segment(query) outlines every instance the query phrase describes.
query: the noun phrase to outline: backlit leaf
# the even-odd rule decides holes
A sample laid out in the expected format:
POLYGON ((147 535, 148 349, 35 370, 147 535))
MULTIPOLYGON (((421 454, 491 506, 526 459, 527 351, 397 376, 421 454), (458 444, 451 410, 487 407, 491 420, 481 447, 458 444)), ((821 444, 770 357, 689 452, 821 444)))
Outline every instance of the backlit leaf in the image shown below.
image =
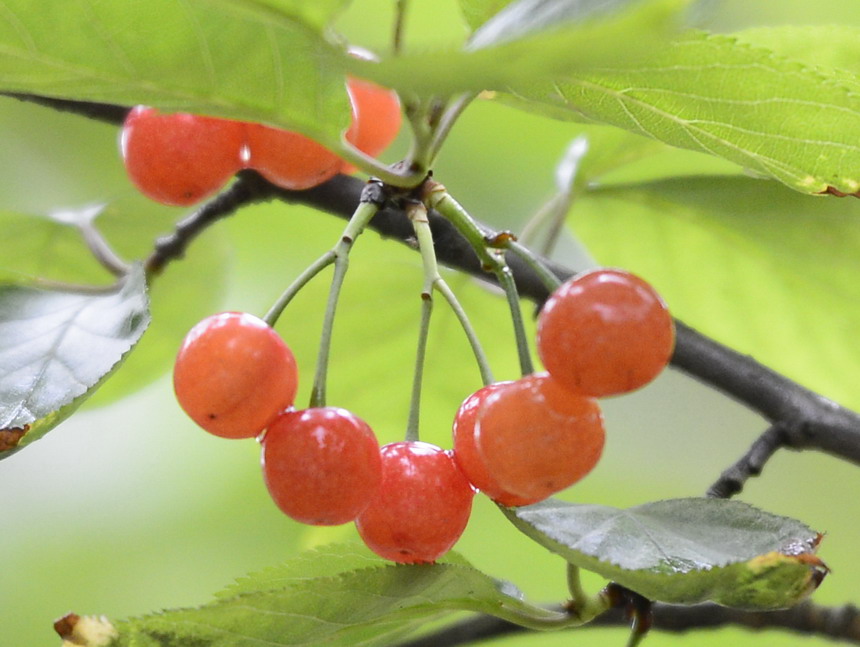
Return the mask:
POLYGON ((687 324, 824 395, 854 409, 860 408, 860 397, 852 381, 844 379, 860 363, 860 349, 855 341, 860 335, 860 226, 860 205, 852 200, 830 200, 797 194, 776 183, 739 176, 672 179, 608 186, 581 192, 568 220, 600 264, 625 267, 642 275, 661 292, 675 315, 687 324))
POLYGON ((39 438, 73 412, 119 364, 137 342, 150 322, 143 269, 138 265, 117 288, 87 292, 7 284, 0 287, 0 429, 8 433, 24 432, 12 442, 2 443, 1 458, 39 438))
POLYGON ((554 113, 565 109, 571 117, 611 124, 676 146, 705 152, 734 162, 762 175, 772 177, 804 193, 855 193, 860 187, 860 97, 842 82, 845 73, 828 74, 727 36, 698 33, 677 40, 671 47, 661 50, 652 60, 632 65, 607 65, 605 69, 551 80, 535 79, 533 83, 510 87, 513 95, 547 106, 554 113))
POLYGON ((364 547, 334 545, 307 553, 283 565, 249 576, 220 594, 216 601, 198 608, 174 610, 116 623, 120 636, 118 645, 147 645, 163 647, 193 644, 200 647, 242 647, 262 644, 292 646, 338 645, 349 646, 388 645, 430 620, 460 609, 488 613, 513 621, 526 619, 549 624, 568 622, 568 615, 526 604, 512 587, 496 581, 473 568, 457 555, 451 555, 439 563, 423 565, 395 565, 374 556, 364 547))

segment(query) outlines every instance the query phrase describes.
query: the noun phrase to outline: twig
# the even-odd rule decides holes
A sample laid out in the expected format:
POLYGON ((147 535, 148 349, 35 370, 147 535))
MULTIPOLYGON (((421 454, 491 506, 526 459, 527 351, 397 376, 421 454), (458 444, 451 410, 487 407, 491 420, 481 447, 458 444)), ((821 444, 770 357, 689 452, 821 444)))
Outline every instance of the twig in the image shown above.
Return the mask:
MULTIPOLYGON (((709 603, 689 606, 673 605, 658 603, 653 604, 653 631, 680 633, 692 630, 713 629, 729 626, 734 626, 756 631, 778 629, 804 635, 825 637, 849 643, 860 644, 860 611, 853 605, 838 607, 823 607, 807 601, 790 609, 770 612, 754 612, 732 609, 709 603)), ((411 641, 402 643, 397 647, 453 647, 476 643, 527 631, 521 627, 490 616, 472 617, 411 641)), ((615 609, 600 616, 580 629, 599 627, 629 626, 629 620, 621 609, 615 609)))
POLYGON ((253 171, 243 171, 238 176, 237 180, 225 191, 212 200, 206 203, 190 216, 178 223, 173 234, 157 239, 154 250, 144 264, 148 275, 159 274, 169 262, 183 257, 187 248, 196 237, 217 220, 230 216, 242 206, 269 199, 274 195, 274 187, 253 171))
POLYGON ((746 481, 751 477, 760 475, 765 464, 776 451, 784 445, 786 436, 779 424, 770 427, 757 439, 750 448, 736 463, 724 471, 716 482, 708 490, 705 496, 720 498, 729 498, 741 492, 746 481))

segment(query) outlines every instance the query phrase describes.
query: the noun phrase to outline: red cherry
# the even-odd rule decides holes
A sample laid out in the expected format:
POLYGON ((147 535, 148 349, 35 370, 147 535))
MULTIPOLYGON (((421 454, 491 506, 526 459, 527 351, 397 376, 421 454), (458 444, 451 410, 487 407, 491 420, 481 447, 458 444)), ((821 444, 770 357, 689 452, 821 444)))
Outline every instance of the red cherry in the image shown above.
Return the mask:
POLYGON ((657 376, 670 360, 674 345, 674 326, 667 307, 655 290, 641 278, 621 270, 600 269, 576 276, 559 287, 548 299, 539 316, 537 336, 537 348, 543 364, 553 377, 567 388, 582 394, 600 397, 629 392, 645 385, 657 376))
POLYGON ((518 506, 527 504, 531 501, 504 490, 488 472, 483 457, 478 451, 475 439, 475 423, 478 412, 488 396, 514 382, 500 382, 485 386, 469 396, 460 406, 455 417, 453 428, 454 459, 473 486, 495 501, 507 506, 518 506))
POLYGON ((488 395, 476 414, 475 443, 489 475, 503 490, 531 503, 538 502, 580 480, 595 466, 602 452, 605 434, 600 410, 595 399, 571 393, 545 373, 525 377, 488 395))
POLYGON ((434 445, 421 442, 397 442, 381 447, 382 481, 376 497, 355 521, 360 535, 369 548, 384 558, 401 563, 423 563, 435 561, 452 547, 464 530, 470 514, 474 490, 456 465, 451 454, 434 445))
POLYGON ((227 312, 211 316, 196 324, 187 335, 179 351, 174 368, 174 389, 180 405, 191 418, 204 429, 215 435, 227 438, 247 438, 256 436, 285 408, 292 406, 296 394, 298 378, 294 355, 276 332, 261 319, 246 313, 227 312))
POLYGON ((246 163, 246 167, 255 169, 269 181, 285 189, 292 190, 304 190, 321 184, 340 172, 344 161, 320 144, 299 133, 273 128, 258 124, 246 124, 249 157, 246 163))
POLYGON ((394 141, 402 125, 402 114, 398 95, 392 91, 365 80, 350 78, 346 83, 352 106, 352 122, 346 134, 346 139, 364 153, 376 157, 394 141))
POLYGON ((138 106, 130 111, 126 118, 121 135, 121 150, 129 177, 142 193, 154 200, 168 205, 189 206, 217 192, 242 166, 241 152, 245 137, 244 126, 237 122, 182 113, 163 114, 152 108, 138 106))
POLYGON ((331 407, 282 412, 270 425, 262 439, 262 465, 265 482, 274 501, 285 514, 300 522, 316 525, 335 525, 353 521, 367 506, 377 491, 381 480, 381 462, 379 445, 373 432, 365 422, 347 410, 331 407))

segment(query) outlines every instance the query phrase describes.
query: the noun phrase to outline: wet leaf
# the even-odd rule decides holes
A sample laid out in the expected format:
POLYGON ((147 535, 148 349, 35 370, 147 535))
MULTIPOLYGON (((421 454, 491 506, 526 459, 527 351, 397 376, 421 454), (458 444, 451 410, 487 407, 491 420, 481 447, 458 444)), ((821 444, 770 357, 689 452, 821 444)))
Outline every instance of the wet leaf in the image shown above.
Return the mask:
POLYGON ((596 572, 652 600, 685 604, 711 601, 728 606, 747 609, 777 609, 791 606, 813 591, 822 580, 827 569, 815 555, 820 535, 798 521, 766 512, 739 501, 699 498, 686 498, 645 504, 624 510, 598 505, 576 504, 552 500, 521 508, 503 509, 508 518, 524 533, 579 567, 596 572))

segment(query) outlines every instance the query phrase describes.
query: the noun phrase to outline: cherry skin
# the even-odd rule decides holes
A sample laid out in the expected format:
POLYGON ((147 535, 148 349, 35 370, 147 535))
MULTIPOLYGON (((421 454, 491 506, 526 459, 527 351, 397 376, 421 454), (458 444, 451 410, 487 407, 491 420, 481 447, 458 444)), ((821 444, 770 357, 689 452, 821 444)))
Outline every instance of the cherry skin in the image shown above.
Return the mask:
POLYGON ((561 285, 548 299, 539 316, 537 338, 538 353, 547 371, 567 388, 586 395, 604 397, 633 391, 653 380, 669 362, 674 346, 674 325, 666 305, 652 287, 639 277, 621 270, 599 269, 579 275, 561 285))
POLYGON ((340 172, 344 161, 320 144, 299 133, 250 123, 246 125, 248 157, 245 166, 256 170, 272 183, 289 190, 304 190, 321 184, 340 172))
POLYGON ((392 91, 365 80, 350 78, 346 84, 352 107, 352 122, 346 134, 346 139, 360 150, 372 157, 376 157, 388 147, 396 137, 402 124, 402 115, 398 95, 392 91))
POLYGON ((478 450, 475 440, 475 424, 478 411, 491 394, 514 382, 500 382, 485 386, 466 398, 456 413, 453 428, 454 459, 473 486, 493 500, 507 506, 518 506, 528 504, 529 500, 516 495, 503 489, 489 473, 482 455, 478 450))
POLYGON ((174 369, 174 389, 180 406, 202 428, 217 436, 228 438, 254 438, 283 410, 293 405, 299 379, 293 353, 276 332, 262 320, 248 313, 227 312, 210 316, 194 326, 185 338, 177 356, 174 369))
POLYGON ((540 501, 580 480, 595 466, 602 452, 605 436, 602 416, 597 402, 592 398, 571 393, 545 372, 525 377, 488 395, 476 414, 475 443, 489 475, 503 490, 530 504, 540 501))
POLYGON ((262 439, 262 468, 266 485, 274 501, 283 512, 295 520, 311 525, 336 525, 353 521, 367 506, 378 490, 382 475, 379 445, 373 432, 365 422, 347 410, 332 407, 282 412, 268 427, 262 439))
POLYGON ((125 120, 121 136, 121 150, 128 175, 137 188, 149 198, 168 205, 188 206, 214 194, 243 166, 241 153, 245 138, 245 130, 242 123, 182 113, 164 114, 152 108, 138 106, 130 111, 125 120))
POLYGON ((457 466, 451 453, 431 444, 422 442, 398 442, 383 446, 380 451, 382 460, 382 482, 375 498, 356 520, 358 532, 369 548, 382 557, 399 563, 427 563, 435 561, 451 548, 465 529, 471 510, 474 490, 457 466))

